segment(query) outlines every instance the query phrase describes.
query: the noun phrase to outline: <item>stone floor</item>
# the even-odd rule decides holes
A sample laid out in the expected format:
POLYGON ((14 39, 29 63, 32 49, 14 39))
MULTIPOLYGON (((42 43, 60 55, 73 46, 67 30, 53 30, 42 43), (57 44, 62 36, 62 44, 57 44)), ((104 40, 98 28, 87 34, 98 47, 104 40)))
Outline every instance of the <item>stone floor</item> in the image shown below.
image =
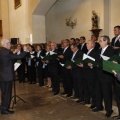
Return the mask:
MULTIPOLYGON (((96 113, 92 112, 88 106, 81 105, 77 103, 70 98, 67 98, 64 96, 59 95, 53 96, 49 89, 45 87, 39 87, 39 85, 38 84, 34 84, 30 85, 27 83, 21 83, 16 82, 16 89, 17 95, 27 102, 25 103, 17 98, 17 104, 15 104, 13 109, 15 112, 14 114, 10 115, 0 115, 0 120, 112 120, 112 118, 105 118, 103 113, 100 112, 96 113)), ((12 107, 12 103, 11 101, 11 105, 12 107)))

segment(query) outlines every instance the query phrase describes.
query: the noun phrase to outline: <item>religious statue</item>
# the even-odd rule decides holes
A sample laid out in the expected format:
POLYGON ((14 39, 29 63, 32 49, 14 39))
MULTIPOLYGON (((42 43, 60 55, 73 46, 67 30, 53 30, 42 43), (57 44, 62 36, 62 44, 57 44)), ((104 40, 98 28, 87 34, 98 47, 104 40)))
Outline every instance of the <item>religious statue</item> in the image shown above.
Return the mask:
POLYGON ((98 16, 96 12, 94 11, 92 11, 93 16, 92 17, 92 29, 98 29, 98 16))

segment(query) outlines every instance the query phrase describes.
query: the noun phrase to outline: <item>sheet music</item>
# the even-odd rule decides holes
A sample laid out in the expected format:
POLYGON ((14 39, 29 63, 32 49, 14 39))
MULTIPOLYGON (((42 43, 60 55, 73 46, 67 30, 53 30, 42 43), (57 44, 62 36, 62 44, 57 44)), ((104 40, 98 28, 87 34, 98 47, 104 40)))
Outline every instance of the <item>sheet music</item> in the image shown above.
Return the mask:
POLYGON ((111 58, 103 55, 102 55, 100 56, 105 60, 109 60, 111 58))
POLYGON ((50 55, 51 55, 58 54, 52 51, 50 51, 50 55))
POLYGON ((59 64, 63 67, 64 67, 64 63, 63 65, 60 61, 59 64))
POLYGON ((21 64, 21 63, 16 62, 14 65, 14 71, 16 71, 21 64))
POLYGON ((94 58, 89 56, 85 54, 83 56, 83 60, 87 59, 88 58, 93 61, 95 61, 95 59, 94 58))
POLYGON ((40 55, 41 59, 45 58, 42 56, 41 56, 40 55))
POLYGON ((34 58, 36 56, 32 55, 31 54, 31 58, 34 58))

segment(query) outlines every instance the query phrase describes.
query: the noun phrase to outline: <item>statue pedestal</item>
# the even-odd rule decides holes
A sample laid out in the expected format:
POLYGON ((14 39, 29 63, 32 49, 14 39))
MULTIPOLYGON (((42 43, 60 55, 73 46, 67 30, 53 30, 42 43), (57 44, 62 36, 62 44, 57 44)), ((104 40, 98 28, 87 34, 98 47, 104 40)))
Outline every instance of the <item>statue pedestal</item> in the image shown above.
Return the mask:
POLYGON ((91 29, 93 30, 89 30, 94 34, 92 35, 96 35, 95 36, 98 41, 99 34, 102 29, 91 29))

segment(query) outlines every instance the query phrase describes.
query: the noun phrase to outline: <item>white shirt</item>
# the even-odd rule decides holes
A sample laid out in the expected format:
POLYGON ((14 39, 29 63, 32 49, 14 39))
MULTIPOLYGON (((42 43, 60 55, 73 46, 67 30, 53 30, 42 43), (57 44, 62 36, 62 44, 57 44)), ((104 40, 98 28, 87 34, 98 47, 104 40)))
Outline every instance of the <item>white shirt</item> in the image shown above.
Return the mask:
POLYGON ((115 45, 115 44, 118 40, 120 37, 120 35, 118 35, 115 40, 114 43, 114 47, 115 45))
POLYGON ((51 51, 47 52, 46 53, 47 56, 50 52, 51 51))
POLYGON ((17 55, 21 54, 21 51, 20 51, 16 53, 18 54, 17 55))
POLYGON ((65 52, 69 46, 65 48, 64 49, 63 53, 65 53, 65 52))
POLYGON ((89 54, 93 49, 94 48, 90 49, 87 53, 88 56, 89 54))
POLYGON ((77 51, 73 53, 71 61, 73 61, 74 58, 78 50, 77 51))
POLYGON ((107 48, 108 46, 108 45, 104 48, 102 48, 101 53, 102 56, 103 54, 107 48))
POLYGON ((81 46, 81 51, 83 47, 85 43, 84 42, 81 46))
POLYGON ((39 56, 41 52, 42 51, 38 51, 37 53, 37 57, 39 57, 39 56))

